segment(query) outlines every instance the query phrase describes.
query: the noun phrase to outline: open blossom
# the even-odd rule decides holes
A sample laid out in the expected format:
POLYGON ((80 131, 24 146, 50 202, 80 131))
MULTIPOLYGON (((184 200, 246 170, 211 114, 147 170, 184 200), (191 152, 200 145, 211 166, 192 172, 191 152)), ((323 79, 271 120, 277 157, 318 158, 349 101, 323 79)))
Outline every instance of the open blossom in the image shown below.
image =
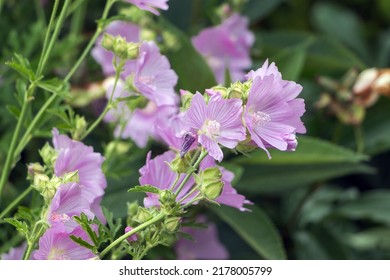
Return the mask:
POLYGON ((248 19, 237 14, 233 14, 219 25, 214 27, 207 28, 191 39, 194 46, 204 57, 215 75, 217 82, 223 84, 225 79, 225 74, 226 70, 229 70, 231 78, 234 81, 243 79, 245 74, 245 70, 251 66, 250 49, 254 42, 254 36, 248 29, 248 19))
POLYGON ((143 42, 139 49, 139 55, 136 61, 136 66, 133 74, 130 70, 126 68, 122 76, 129 76, 134 74, 133 83, 134 87, 144 96, 148 99, 156 103, 157 106, 168 105, 176 105, 178 102, 178 97, 175 92, 174 88, 178 80, 176 73, 171 68, 169 61, 165 56, 161 55, 158 46, 152 41, 150 42, 143 42))
MULTIPOLYGON (((171 151, 168 151, 163 154, 151 159, 151 153, 148 154, 145 166, 139 170, 141 176, 139 179, 140 184, 143 185, 149 184, 161 189, 167 189, 171 188, 175 181, 177 174, 171 170, 167 163, 172 161, 175 157, 175 153, 171 151)), ((215 201, 228 206, 236 208, 242 211, 246 210, 244 206, 246 204, 253 204, 242 195, 238 194, 236 190, 232 187, 231 182, 234 177, 233 173, 219 166, 222 174, 222 181, 224 184, 221 194, 215 201)), ((159 206, 160 204, 158 194, 148 193, 146 198, 145 196, 144 203, 144 207, 159 206)), ((195 182, 192 176, 185 185, 177 197, 177 201, 184 197, 192 188, 195 182)), ((207 168, 216 166, 215 161, 212 157, 208 156, 201 162, 200 169, 203 170, 207 168)), ((183 204, 188 202, 200 192, 196 191, 181 203, 183 204)), ((174 192, 179 184, 183 181, 185 174, 181 174, 177 184, 173 190, 174 192)))
MULTIPOLYGON (((140 30, 138 26, 134 24, 123 21, 113 21, 106 27, 105 32, 111 35, 116 36, 120 36, 124 38, 128 42, 139 42, 140 38, 140 30)), ((101 46, 101 43, 103 36, 100 36, 91 52, 94 59, 99 63, 102 68, 103 72, 106 76, 115 75, 115 70, 113 65, 113 61, 114 55, 113 53, 105 49, 101 46)), ((135 64, 135 60, 129 60, 124 67, 126 69, 134 69, 135 64)))
POLYGON ((305 133, 306 129, 300 118, 305 111, 304 99, 296 98, 303 88, 294 82, 282 80, 281 75, 273 62, 269 67, 267 60, 262 67, 256 71, 251 71, 248 76, 253 82, 249 92, 246 108, 244 115, 245 121, 252 140, 270 156, 267 148, 272 147, 283 151, 290 150, 295 150, 297 143, 295 133, 305 133))
MULTIPOLYGON (((151 159, 151 153, 149 152, 147 156, 146 163, 139 171, 141 176, 140 175, 139 181, 141 185, 149 184, 154 186, 160 189, 167 189, 171 188, 176 178, 176 173, 172 171, 166 162, 172 161, 175 157, 175 153, 171 151, 168 151, 163 154, 151 159)), ((159 197, 157 194, 147 193, 147 197, 144 198, 144 207, 160 206, 160 202, 158 201, 159 197)), ((177 197, 177 201, 184 197, 190 190, 194 183, 193 177, 189 179, 177 197)), ((178 185, 184 180, 185 174, 181 174, 177 185, 173 190, 175 191, 178 185)), ((184 204, 189 201, 199 192, 195 192, 193 195, 186 199, 182 203, 184 204)))
POLYGON ((186 227, 182 228, 182 231, 192 236, 194 240, 188 240, 183 238, 176 242, 175 247, 175 251, 177 255, 177 259, 186 260, 198 260, 205 259, 209 260, 212 259, 219 260, 228 259, 229 255, 228 251, 224 246, 218 239, 217 227, 214 223, 208 222, 204 216, 197 217, 197 222, 203 223, 207 223, 207 228, 190 228, 186 227))
POLYGON ((212 96, 207 105, 201 93, 196 93, 193 97, 191 105, 186 114, 185 119, 186 125, 195 130, 195 131, 198 136, 198 141, 208 152, 210 156, 219 161, 223 159, 223 154, 219 144, 231 149, 235 148, 239 141, 245 140, 245 128, 241 120, 242 110, 242 101, 239 99, 223 99, 219 93, 212 96))
POLYGON ((96 256, 88 249, 79 245, 73 241, 70 237, 72 235, 79 237, 88 242, 91 243, 91 241, 88 236, 80 226, 69 233, 58 229, 54 227, 47 229, 43 236, 39 239, 39 249, 33 252, 33 258, 37 260, 84 260, 92 258, 96 256))
POLYGON ((73 220, 73 216, 78 216, 82 213, 86 214, 91 220, 94 216, 90 209, 91 209, 91 204, 82 192, 83 187, 76 183, 67 183, 60 186, 57 191, 51 202, 50 206, 50 210, 48 214, 48 219, 52 227, 57 227, 58 229, 62 227, 63 231, 71 232, 73 230, 78 226, 78 223, 73 220))
POLYGON ((59 134, 58 130, 54 128, 53 131, 53 141, 54 147, 58 154, 54 167, 55 175, 59 177, 66 174, 74 171, 78 171, 79 180, 79 184, 83 186, 82 191, 86 199, 91 203, 98 197, 102 196, 107 185, 106 179, 102 171, 102 164, 105 158, 99 153, 94 152, 92 147, 86 145, 79 141, 72 140, 68 136, 59 134))
POLYGON ((151 12, 156 15, 158 15, 160 14, 158 10, 156 8, 162 9, 163 10, 167 10, 168 8, 168 3, 167 5, 168 0, 124 0, 126 1, 137 6, 140 9, 145 10, 151 12))

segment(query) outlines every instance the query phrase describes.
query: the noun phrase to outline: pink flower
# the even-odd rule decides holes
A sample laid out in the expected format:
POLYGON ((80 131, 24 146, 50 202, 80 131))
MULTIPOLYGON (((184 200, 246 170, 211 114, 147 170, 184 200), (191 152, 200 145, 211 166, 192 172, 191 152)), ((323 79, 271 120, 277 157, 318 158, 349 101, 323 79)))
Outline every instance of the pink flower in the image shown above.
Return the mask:
MULTIPOLYGON (((130 242, 136 242, 138 240, 138 236, 137 234, 133 234, 131 235, 126 239, 130 242)), ((133 228, 129 226, 128 225, 125 229, 125 233, 129 232, 129 231, 133 230, 133 228)))
MULTIPOLYGON (((158 156, 151 160, 151 152, 148 153, 145 166, 142 167, 139 171, 141 175, 139 179, 140 184, 143 185, 149 184, 154 186, 160 189, 167 189, 171 188, 176 178, 176 173, 172 171, 166 162, 172 161, 175 157, 175 153, 171 151, 168 151, 163 154, 158 156)), ((159 195, 151 193, 147 193, 147 197, 144 198, 144 207, 160 206, 159 195)), ((181 191, 177 197, 177 201, 184 197, 191 189, 194 183, 193 178, 190 178, 181 191)), ((177 184, 173 190, 175 191, 180 184, 183 180, 186 174, 181 174, 177 184)), ((199 192, 195 192, 193 195, 183 201, 182 204, 184 204, 192 199, 199 192)))
MULTIPOLYGON (((157 45, 153 42, 144 42, 140 47, 139 54, 134 73, 134 85, 140 93, 150 100, 156 103, 157 106, 168 105, 177 105, 178 101, 178 97, 174 89, 178 79, 176 73, 171 69, 169 61, 165 56, 161 55, 157 45)), ((127 68, 122 75, 127 76, 131 75, 127 68)))
POLYGON ((40 239, 39 242, 39 249, 33 252, 33 258, 37 260, 84 260, 92 258, 96 256, 88 249, 79 245, 73 241, 70 237, 72 235, 79 237, 86 241, 91 243, 91 241, 85 232, 79 227, 75 228, 72 232, 69 233, 59 230, 55 227, 48 229, 40 239))
MULTIPOLYGON (((138 26, 131 23, 126 22, 122 21, 113 21, 106 28, 105 32, 114 36, 120 36, 126 39, 127 42, 139 42, 140 38, 140 30, 138 26)), ((113 53, 108 51, 101 46, 101 41, 104 36, 100 36, 96 42, 95 46, 92 50, 91 53, 94 59, 101 65, 103 72, 106 76, 115 75, 115 70, 113 64, 113 60, 114 56, 113 53)), ((135 60, 130 60, 125 64, 125 69, 133 69, 135 65, 135 60)))
POLYGON ((229 70, 232 81, 240 80, 244 78, 245 70, 251 66, 250 49, 254 42, 254 36, 248 29, 248 22, 247 18, 243 17, 238 14, 234 14, 217 26, 208 28, 205 29, 196 36, 191 39, 194 46, 204 57, 213 71, 218 83, 223 84, 225 79, 225 72, 227 68, 229 70))
POLYGON ((244 115, 245 121, 252 140, 270 156, 267 148, 273 147, 283 151, 294 150, 297 144, 295 133, 305 133, 306 130, 300 118, 305 111, 304 103, 303 99, 296 98, 302 89, 302 87, 294 82, 282 80, 281 75, 273 62, 268 68, 268 61, 266 61, 262 67, 256 71, 251 71, 247 77, 253 79, 253 83, 250 89, 244 115))
POLYGON ((24 253, 27 247, 27 243, 25 242, 20 245, 20 246, 13 248, 10 249, 8 253, 4 253, 0 255, 0 260, 22 260, 24 255, 24 253))
POLYGON ((163 10, 167 10, 168 8, 168 3, 167 5, 168 0, 124 0, 138 7, 139 9, 144 10, 151 12, 156 15, 158 15, 160 14, 156 8, 162 9, 163 10))
POLYGON ((239 141, 245 140, 245 128, 241 121, 242 109, 242 101, 239 99, 224 99, 218 94, 213 95, 207 105, 201 93, 196 93, 193 97, 191 105, 185 116, 186 125, 195 130, 198 135, 198 141, 208 152, 210 156, 219 161, 221 161, 223 157, 222 151, 218 144, 220 144, 230 149, 235 148, 239 141))
POLYGON ((53 134, 53 140, 54 148, 58 151, 58 156, 54 167, 55 175, 59 177, 73 171, 78 171, 79 180, 79 184, 83 186, 82 191, 86 199, 91 203, 98 197, 103 195, 107 184, 106 179, 102 171, 102 164, 104 160, 100 153, 94 152, 92 147, 84 145, 82 142, 73 140, 65 135, 60 135, 57 129, 55 127, 52 132, 53 134))
POLYGON ((217 226, 213 223, 207 222, 205 217, 201 216, 197 218, 197 222, 203 223, 207 223, 207 229, 193 228, 183 228, 182 231, 191 235, 195 239, 193 240, 181 239, 177 241, 174 248, 177 255, 177 259, 186 260, 197 260, 202 259, 209 260, 213 259, 217 260, 228 259, 229 254, 225 247, 218 239, 217 226))
POLYGON ((48 219, 52 227, 62 228, 63 231, 70 232, 74 230, 79 224, 73 220, 73 216, 79 216, 82 212, 88 216, 92 219, 94 216, 90 209, 91 208, 91 204, 82 192, 83 187, 76 183, 67 183, 60 186, 56 193, 51 202, 50 209, 48 215, 48 219))

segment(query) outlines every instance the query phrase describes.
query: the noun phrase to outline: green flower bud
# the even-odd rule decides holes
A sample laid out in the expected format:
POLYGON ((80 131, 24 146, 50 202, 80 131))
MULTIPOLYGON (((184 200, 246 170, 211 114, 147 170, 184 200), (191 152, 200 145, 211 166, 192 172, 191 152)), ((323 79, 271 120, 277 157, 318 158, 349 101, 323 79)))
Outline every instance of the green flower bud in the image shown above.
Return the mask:
POLYGON ((192 167, 191 162, 191 158, 189 154, 188 153, 181 157, 180 158, 180 154, 176 155, 175 159, 173 159, 171 163, 168 163, 169 166, 172 171, 178 173, 187 173, 190 169, 192 167))
POLYGON ((238 81, 231 85, 232 86, 228 89, 229 91, 228 98, 236 98, 241 99, 245 94, 246 88, 242 83, 238 81))
POLYGON ((133 220, 141 224, 149 220, 153 217, 149 210, 145 208, 141 207, 139 207, 137 212, 136 214, 133 218, 133 220))
POLYGON ((182 103, 181 109, 184 111, 188 110, 191 105, 191 100, 192 102, 193 95, 190 91, 182 90, 180 91, 181 99, 181 105, 182 103))
POLYGON ((222 176, 221 170, 217 166, 215 167, 211 167, 206 169, 202 171, 196 176, 193 177, 195 177, 195 181, 200 187, 200 191, 204 196, 204 197, 208 199, 213 200, 220 196, 221 193, 223 189, 224 184, 221 180, 222 176))
POLYGON ((109 51, 113 51, 114 42, 115 38, 111 34, 105 33, 103 34, 103 38, 101 42, 102 47, 109 51))
POLYGON ((51 146, 47 143, 46 143, 41 150, 39 150, 40 155, 44 162, 46 166, 52 166, 55 162, 57 158, 58 155, 56 150, 51 146))
POLYGON ((37 174, 43 174, 45 169, 40 163, 29 163, 27 169, 27 177, 29 180, 33 180, 36 173, 37 174))
POLYGON ((223 98, 228 98, 228 89, 226 87, 220 86, 215 86, 211 88, 213 90, 219 93, 220 93, 223 98))
POLYGON ((49 177, 44 174, 35 174, 33 180, 33 188, 40 192, 42 192, 46 187, 50 180, 49 177))
POLYGON ((127 43, 125 39, 119 36, 114 38, 113 49, 114 54, 120 58, 125 59, 127 58, 127 43))
POLYGON ((166 218, 163 225, 164 225, 164 229, 169 233, 171 234, 175 233, 179 230, 181 223, 181 218, 179 217, 170 217, 166 218))
POLYGON ((84 117, 82 116, 76 115, 75 120, 75 127, 73 131, 72 132, 72 138, 76 140, 80 140, 86 131, 87 127, 87 123, 84 117))
POLYGON ((131 60, 137 58, 139 54, 139 44, 137 43, 128 43, 127 46, 127 59, 131 60))
POLYGON ((207 199, 212 200, 216 199, 217 198, 221 195, 224 185, 225 184, 221 181, 217 181, 210 183, 207 185, 202 185, 201 190, 202 193, 207 199))
POLYGON ((171 191, 166 189, 166 190, 161 191, 159 200, 162 206, 172 207, 173 206, 176 204, 176 198, 175 194, 171 191))

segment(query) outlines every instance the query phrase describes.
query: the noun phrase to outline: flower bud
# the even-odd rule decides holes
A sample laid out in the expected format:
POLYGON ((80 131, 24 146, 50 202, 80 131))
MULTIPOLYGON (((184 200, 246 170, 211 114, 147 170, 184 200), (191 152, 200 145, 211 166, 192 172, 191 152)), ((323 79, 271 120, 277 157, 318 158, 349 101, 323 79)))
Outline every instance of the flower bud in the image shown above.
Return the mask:
POLYGON ((71 182, 78 183, 79 181, 79 177, 78 170, 74 171, 67 173, 62 176, 62 179, 60 183, 67 183, 71 182))
POLYGON ((207 168, 199 173, 195 178, 196 183, 200 186, 200 191, 204 196, 204 197, 208 199, 213 200, 220 196, 221 193, 223 189, 224 184, 221 180, 222 176, 222 174, 220 170, 218 166, 214 167, 207 168))
POLYGON ((75 128, 72 132, 72 138, 76 140, 80 140, 83 136, 86 131, 87 125, 87 123, 84 117, 82 116, 76 115, 75 120, 75 128))
POLYGON ((167 232, 171 234, 175 233, 179 230, 181 223, 181 218, 179 217, 169 217, 165 219, 164 223, 164 227, 167 232))
POLYGON ((37 174, 43 174, 45 168, 39 163, 29 163, 27 167, 27 177, 29 180, 33 180, 36 173, 37 174))
POLYGON ((181 108, 184 111, 188 110, 191 105, 192 97, 193 99, 193 94, 189 91, 184 90, 180 90, 181 102, 182 105, 181 108))
POLYGON ((127 58, 127 43, 125 39, 119 36, 114 39, 113 48, 113 50, 114 54, 120 58, 125 59, 127 58))
POLYGON ((188 154, 183 157, 179 156, 181 155, 175 155, 177 156, 173 159, 171 163, 168 163, 169 166, 172 171, 178 173, 187 173, 192 166, 191 163, 191 158, 188 154))
POLYGON ((246 87, 239 81, 237 81, 229 87, 228 92, 228 98, 236 98, 241 99, 244 95, 245 97, 245 92, 247 91, 246 87))
POLYGON ((44 174, 38 174, 40 173, 36 174, 35 173, 33 180, 33 188, 40 192, 42 192, 46 187, 50 180, 49 177, 44 174))
POLYGON ((183 158, 187 153, 191 147, 194 142, 195 142, 196 138, 194 134, 190 132, 187 132, 183 137, 183 141, 181 147, 180 154, 180 158, 183 158))
MULTIPOLYGON (((135 232, 135 234, 133 234, 128 237, 127 236, 127 241, 130 242, 136 242, 138 240, 138 236, 135 232)), ((128 225, 125 229, 125 233, 129 232, 129 231, 133 230, 133 228, 129 226, 128 225)))
POLYGON ((137 212, 135 216, 134 215, 133 220, 141 224, 151 219, 152 218, 152 214, 150 213, 148 209, 141 207, 139 207, 137 212))
POLYGON ((46 143, 41 150, 39 150, 40 155, 44 162, 46 166, 52 166, 56 160, 58 155, 54 148, 52 147, 47 143, 46 143))
POLYGON ((111 34, 105 33, 104 32, 103 37, 101 43, 102 47, 109 51, 113 51, 114 42, 115 38, 111 34))
POLYGON ((217 93, 222 94, 220 95, 224 98, 228 98, 228 89, 226 87, 220 86, 215 86, 211 88, 211 92, 210 90, 206 90, 206 93, 210 95, 210 93, 217 93))
POLYGON ((176 197, 174 193, 171 191, 166 189, 161 191, 159 200, 162 206, 166 206, 171 207, 175 205, 176 203, 176 197))
POLYGON ((206 198, 212 200, 216 199, 217 198, 221 195, 224 185, 225 184, 221 181, 216 181, 211 183, 210 183, 207 185, 202 185, 201 191, 206 198))
POLYGON ((127 46, 127 59, 132 60, 137 58, 139 54, 139 44, 135 43, 128 43, 127 46))

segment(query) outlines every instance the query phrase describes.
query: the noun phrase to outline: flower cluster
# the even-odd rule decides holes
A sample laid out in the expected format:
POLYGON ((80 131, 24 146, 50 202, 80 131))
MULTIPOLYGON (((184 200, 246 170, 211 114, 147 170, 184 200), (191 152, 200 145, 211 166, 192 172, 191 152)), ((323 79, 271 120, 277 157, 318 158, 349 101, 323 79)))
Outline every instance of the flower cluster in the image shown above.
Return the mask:
MULTIPOLYGON (((115 80, 113 77, 117 71, 121 71, 115 68, 113 62, 116 59, 113 53, 104 49, 101 40, 99 40, 92 52, 94 58, 102 67, 104 74, 108 77, 104 84, 106 91, 106 96, 108 100, 117 101, 115 108, 111 109, 105 117, 105 121, 110 122, 114 122, 117 124, 115 132, 115 137, 130 138, 140 147, 145 147, 150 136, 151 137, 157 139, 156 122, 166 120, 176 112, 179 99, 174 90, 178 78, 175 72, 170 68, 170 64, 167 58, 161 54, 156 44, 153 41, 140 43, 138 57, 134 59, 129 59, 125 61, 119 80, 114 89, 115 80)), ((140 42, 139 28, 134 24, 117 21, 113 21, 106 29, 106 33, 116 36, 120 36, 127 41, 132 42, 140 42)))
MULTIPOLYGON (((68 136, 59 134, 58 129, 53 129, 53 142, 54 150, 49 159, 43 159, 46 161, 53 161, 54 171, 54 178, 60 178, 59 182, 55 186, 55 192, 52 198, 46 197, 49 202, 48 208, 46 212, 47 222, 49 226, 39 241, 39 247, 33 254, 33 258, 41 260, 48 259, 86 259, 95 257, 89 249, 82 247, 69 238, 73 235, 79 237, 85 240, 89 240, 87 234, 73 218, 83 213, 92 219, 96 217, 103 222, 105 221, 100 205, 107 183, 101 168, 104 159, 100 154, 93 151, 93 148, 85 145, 81 142, 70 139, 68 136)), ((46 187, 50 186, 49 182, 46 187)))

